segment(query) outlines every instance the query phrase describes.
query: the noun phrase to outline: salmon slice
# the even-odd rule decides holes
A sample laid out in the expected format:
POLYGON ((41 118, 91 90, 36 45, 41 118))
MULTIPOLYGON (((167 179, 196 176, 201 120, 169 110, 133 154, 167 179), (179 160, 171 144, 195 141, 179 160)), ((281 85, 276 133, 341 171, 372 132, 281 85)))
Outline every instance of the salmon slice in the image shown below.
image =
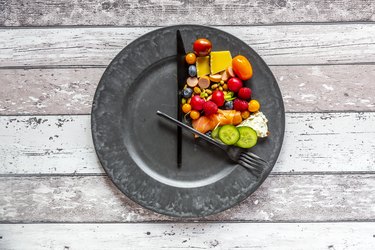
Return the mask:
POLYGON ((213 129, 213 123, 209 117, 205 116, 202 116, 197 119, 192 121, 192 125, 194 129, 202 133, 205 133, 213 129))
POLYGON ((241 112, 240 111, 232 110, 223 110, 219 109, 217 114, 213 114, 209 116, 202 116, 197 119, 198 120, 193 120, 192 124, 193 128, 200 132, 205 133, 209 131, 214 129, 217 126, 227 125, 228 124, 237 125, 242 122, 241 112))

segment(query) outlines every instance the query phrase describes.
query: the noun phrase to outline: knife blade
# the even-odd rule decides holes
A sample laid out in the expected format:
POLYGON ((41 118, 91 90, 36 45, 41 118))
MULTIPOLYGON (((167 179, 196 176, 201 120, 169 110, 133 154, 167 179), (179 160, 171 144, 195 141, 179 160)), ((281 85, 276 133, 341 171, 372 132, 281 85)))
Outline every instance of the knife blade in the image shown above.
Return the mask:
MULTIPOLYGON (((177 118, 180 122, 181 121, 183 116, 181 106, 181 95, 180 91, 182 90, 187 78, 187 72, 185 58, 185 53, 186 55, 185 49, 180 31, 181 30, 177 30, 176 34, 177 50, 177 118)), ((181 169, 182 159, 182 132, 181 127, 177 127, 177 167, 181 169)))

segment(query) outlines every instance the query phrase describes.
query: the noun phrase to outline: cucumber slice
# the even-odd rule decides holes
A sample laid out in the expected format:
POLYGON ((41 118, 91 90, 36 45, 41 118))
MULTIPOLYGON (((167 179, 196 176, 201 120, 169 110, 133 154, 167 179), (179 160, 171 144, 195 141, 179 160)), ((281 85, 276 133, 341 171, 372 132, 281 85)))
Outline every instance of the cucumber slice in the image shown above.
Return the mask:
POLYGON ((240 138, 240 134, 237 128, 233 125, 225 125, 221 127, 218 134, 219 135, 219 139, 225 144, 228 145, 232 145, 236 143, 239 139, 240 138))
POLYGON ((250 148, 256 145, 257 141, 257 134, 255 130, 249 127, 245 126, 242 126, 237 128, 239 132, 240 136, 239 140, 236 142, 236 146, 243 148, 250 148))
POLYGON ((211 136, 213 139, 219 139, 219 133, 220 127, 219 126, 217 127, 212 131, 211 136))

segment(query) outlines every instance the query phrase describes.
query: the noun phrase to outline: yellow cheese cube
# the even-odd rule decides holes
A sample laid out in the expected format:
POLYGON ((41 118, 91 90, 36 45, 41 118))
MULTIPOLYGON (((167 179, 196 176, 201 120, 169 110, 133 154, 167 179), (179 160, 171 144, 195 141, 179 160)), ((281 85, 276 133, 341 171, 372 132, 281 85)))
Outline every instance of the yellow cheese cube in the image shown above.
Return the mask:
POLYGON ((215 74, 220 72, 226 70, 226 68, 232 65, 232 57, 230 51, 215 51, 210 53, 210 60, 211 70, 211 74, 215 74))
POLYGON ((204 56, 206 57, 197 57, 196 61, 197 75, 199 77, 207 75, 210 73, 209 56, 204 56))

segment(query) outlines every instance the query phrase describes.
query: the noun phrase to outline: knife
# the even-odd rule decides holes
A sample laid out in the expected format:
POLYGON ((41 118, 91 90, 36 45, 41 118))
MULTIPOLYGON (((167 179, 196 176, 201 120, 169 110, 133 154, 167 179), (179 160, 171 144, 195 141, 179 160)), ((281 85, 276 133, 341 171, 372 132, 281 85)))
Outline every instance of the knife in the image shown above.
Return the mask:
MULTIPOLYGON (((183 116, 181 108, 181 95, 180 91, 182 90, 187 78, 187 72, 185 58, 185 54, 186 54, 183 42, 181 35, 180 30, 177 30, 176 36, 177 46, 177 119, 182 122, 182 116, 183 116)), ((182 157, 182 132, 181 127, 177 127, 177 167, 181 169, 182 157)))

